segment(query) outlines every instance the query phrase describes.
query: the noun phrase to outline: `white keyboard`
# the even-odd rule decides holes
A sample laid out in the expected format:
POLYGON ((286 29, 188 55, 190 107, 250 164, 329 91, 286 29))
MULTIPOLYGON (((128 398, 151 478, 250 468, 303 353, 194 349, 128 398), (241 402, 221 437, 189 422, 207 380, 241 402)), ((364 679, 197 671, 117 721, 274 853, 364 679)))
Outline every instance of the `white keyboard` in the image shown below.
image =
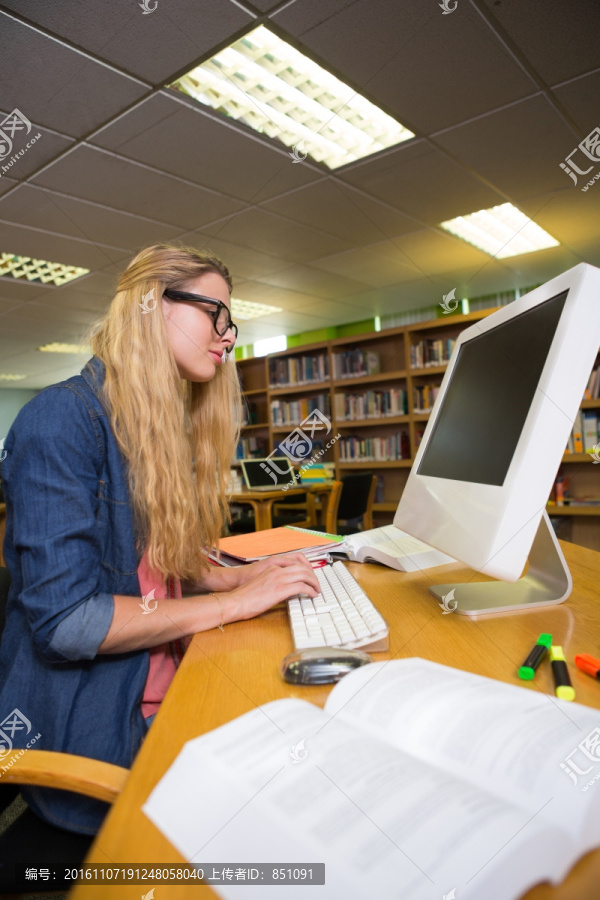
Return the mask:
POLYGON ((299 595, 288 600, 288 609, 293 640, 296 649, 330 646, 352 649, 357 648, 376 650, 385 650, 389 648, 389 630, 388 625, 359 585, 340 561, 315 570, 322 592, 315 598, 299 595))

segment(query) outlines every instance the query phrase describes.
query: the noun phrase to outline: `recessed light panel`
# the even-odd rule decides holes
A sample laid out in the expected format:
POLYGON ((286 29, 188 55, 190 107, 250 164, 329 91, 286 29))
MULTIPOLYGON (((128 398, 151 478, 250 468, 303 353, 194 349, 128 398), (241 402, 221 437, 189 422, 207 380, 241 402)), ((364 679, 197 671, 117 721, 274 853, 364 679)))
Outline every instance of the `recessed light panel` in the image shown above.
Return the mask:
POLYGON ((51 262, 3 252, 0 256, 0 276, 7 277, 45 284, 53 284, 59 286, 89 273, 88 269, 64 264, 51 262))
POLYGON ((229 117, 243 122, 257 131, 279 140, 292 149, 293 162, 300 162, 308 156, 332 169, 366 157, 414 137, 413 133, 329 72, 261 25, 170 85, 229 117))
POLYGON ((509 202, 489 209, 480 211, 441 223, 441 227, 494 257, 499 259, 527 253, 560 245, 555 239, 509 202))

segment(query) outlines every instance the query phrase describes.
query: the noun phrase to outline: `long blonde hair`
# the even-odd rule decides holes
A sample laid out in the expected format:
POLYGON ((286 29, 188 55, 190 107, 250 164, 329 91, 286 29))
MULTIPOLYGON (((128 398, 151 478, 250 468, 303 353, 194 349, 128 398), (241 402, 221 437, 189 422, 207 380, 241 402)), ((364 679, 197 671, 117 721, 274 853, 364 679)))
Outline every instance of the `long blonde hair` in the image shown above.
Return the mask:
POLYGON ((200 579, 209 566, 204 550, 217 544, 225 522, 230 520, 226 494, 230 465, 239 436, 241 417, 241 395, 238 375, 233 359, 218 368, 211 382, 193 383, 181 378, 168 341, 161 301, 164 290, 179 287, 187 281, 210 271, 220 274, 232 289, 230 274, 219 258, 191 249, 162 244, 145 248, 133 259, 120 278, 116 294, 104 316, 88 330, 88 342, 95 356, 106 365, 102 397, 118 444, 126 461, 136 535, 147 548, 150 566, 164 577, 173 576, 192 581, 200 579))

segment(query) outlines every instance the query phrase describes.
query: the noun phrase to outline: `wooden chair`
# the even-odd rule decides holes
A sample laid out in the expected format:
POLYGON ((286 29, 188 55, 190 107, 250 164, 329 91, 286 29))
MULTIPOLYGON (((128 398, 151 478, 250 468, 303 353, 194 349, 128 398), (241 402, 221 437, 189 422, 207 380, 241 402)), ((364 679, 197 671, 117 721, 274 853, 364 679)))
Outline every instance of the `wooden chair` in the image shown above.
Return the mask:
POLYGON ((342 493, 343 485, 343 481, 334 481, 332 485, 331 490, 328 495, 325 519, 325 529, 326 533, 333 534, 337 534, 337 518, 339 505, 342 493))

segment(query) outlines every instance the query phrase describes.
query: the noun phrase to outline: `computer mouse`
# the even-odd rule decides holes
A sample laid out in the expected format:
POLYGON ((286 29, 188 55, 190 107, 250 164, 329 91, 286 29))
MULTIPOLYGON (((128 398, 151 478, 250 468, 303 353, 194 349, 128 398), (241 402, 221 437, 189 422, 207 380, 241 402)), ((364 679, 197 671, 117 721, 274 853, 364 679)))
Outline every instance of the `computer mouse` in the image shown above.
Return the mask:
POLYGON ((290 654, 283 659, 280 665, 280 671, 285 681, 295 684, 315 685, 336 682, 355 668, 364 665, 373 661, 369 655, 361 651, 329 647, 320 647, 300 650, 290 654))

